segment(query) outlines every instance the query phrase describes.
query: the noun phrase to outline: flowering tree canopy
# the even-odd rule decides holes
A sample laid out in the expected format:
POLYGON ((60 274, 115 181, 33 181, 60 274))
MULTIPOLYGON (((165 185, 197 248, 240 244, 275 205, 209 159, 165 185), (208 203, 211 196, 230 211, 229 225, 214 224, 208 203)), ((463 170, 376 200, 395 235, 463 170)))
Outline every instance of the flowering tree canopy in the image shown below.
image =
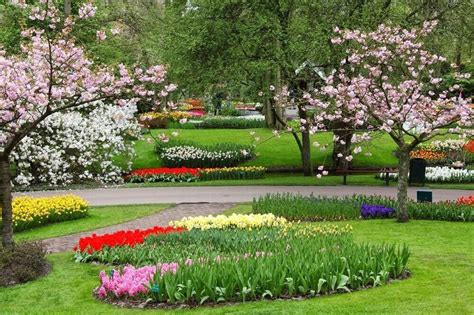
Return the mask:
POLYGON ((306 95, 308 102, 319 109, 315 117, 315 124, 312 128, 316 130, 324 129, 327 121, 341 120, 357 128, 363 126, 369 130, 387 132, 399 148, 399 219, 403 221, 407 220, 406 207, 407 181, 409 165, 409 153, 419 144, 439 135, 451 133, 461 133, 465 136, 467 132, 462 126, 472 126, 473 111, 467 99, 463 99, 459 92, 459 85, 453 85, 447 90, 441 90, 442 79, 436 76, 436 65, 445 61, 443 57, 433 54, 423 48, 423 42, 436 25, 436 21, 424 22, 422 29, 408 30, 393 26, 380 25, 374 32, 364 32, 356 30, 343 30, 335 29, 337 36, 331 40, 336 45, 347 45, 348 57, 342 61, 339 71, 327 78, 325 86, 314 95, 306 95))
MULTIPOLYGON (((25 40, 19 55, 7 55, 5 51, 0 50, 0 158, 2 206, 3 243, 6 247, 12 244, 11 211, 10 154, 23 139, 48 117, 56 113, 80 108, 82 109, 99 104, 98 100, 122 106, 142 100, 159 103, 158 98, 176 88, 174 85, 164 86, 166 71, 160 64, 146 69, 137 68, 130 70, 120 64, 116 70, 109 67, 96 64, 88 57, 84 49, 76 44, 71 32, 78 19, 86 19, 94 16, 96 9, 92 4, 88 3, 79 8, 79 17, 69 16, 62 18, 59 11, 51 0, 40 0, 37 5, 29 5, 23 0, 18 0, 13 3, 28 11, 29 19, 35 21, 34 28, 24 29, 21 33, 25 40)), ((97 40, 106 39, 103 33, 97 33, 97 40)))

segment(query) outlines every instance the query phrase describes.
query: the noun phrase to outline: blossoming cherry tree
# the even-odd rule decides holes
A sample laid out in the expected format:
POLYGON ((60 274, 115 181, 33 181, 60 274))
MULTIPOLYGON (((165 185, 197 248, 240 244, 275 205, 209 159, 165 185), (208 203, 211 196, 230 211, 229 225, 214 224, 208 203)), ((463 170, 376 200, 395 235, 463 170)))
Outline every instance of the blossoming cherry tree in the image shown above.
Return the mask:
POLYGON ((472 125, 473 110, 469 107, 469 101, 461 97, 458 84, 443 90, 441 86, 443 80, 435 75, 436 65, 446 59, 431 53, 423 48, 423 43, 436 25, 436 21, 424 23, 422 28, 409 30, 391 26, 381 25, 373 32, 364 32, 357 30, 336 30, 337 36, 331 41, 338 45, 347 44, 349 56, 341 62, 341 66, 337 73, 328 77, 326 84, 311 102, 320 108, 315 118, 316 122, 340 120, 351 122, 355 128, 363 126, 369 130, 386 132, 398 146, 399 166, 398 195, 398 221, 403 222, 408 221, 407 202, 407 193, 410 152, 419 144, 427 141, 436 136, 454 133, 467 133, 460 127, 472 125))
POLYGON ((19 0, 12 3, 27 11, 30 19, 34 21, 35 28, 24 29, 21 33, 25 40, 21 47, 21 55, 10 55, 0 49, 0 183, 2 214, 2 242, 5 247, 11 247, 13 243, 12 234, 12 224, 10 155, 22 139, 32 132, 39 124, 54 113, 82 109, 102 103, 97 101, 114 102, 118 107, 142 99, 152 101, 153 94, 174 89, 163 85, 166 74, 165 68, 159 65, 146 69, 137 68, 130 70, 121 64, 115 72, 109 67, 94 63, 87 55, 84 49, 76 44, 71 32, 77 20, 93 17, 97 9, 88 3, 80 8, 78 17, 70 16, 63 18, 52 0, 42 0, 36 5, 30 5, 23 1, 19 0))

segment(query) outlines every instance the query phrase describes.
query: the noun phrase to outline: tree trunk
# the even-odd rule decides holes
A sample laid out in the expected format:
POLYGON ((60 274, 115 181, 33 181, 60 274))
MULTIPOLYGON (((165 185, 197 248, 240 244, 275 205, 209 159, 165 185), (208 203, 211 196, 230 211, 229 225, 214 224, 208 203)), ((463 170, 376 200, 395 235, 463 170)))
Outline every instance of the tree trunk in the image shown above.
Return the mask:
POLYGON ((11 248, 13 245, 13 232, 12 209, 12 195, 10 167, 8 156, 0 156, 0 188, 2 212, 2 243, 3 247, 7 248, 11 248))
POLYGON ((311 149, 310 136, 309 132, 305 131, 307 132, 302 132, 302 146, 301 155, 303 167, 304 176, 312 176, 313 174, 313 170, 311 160, 311 149))
POLYGON ((64 14, 67 18, 70 14, 71 16, 71 0, 65 0, 64 3, 64 14))
POLYGON ((399 152, 399 162, 398 185, 398 191, 397 195, 398 199, 398 222, 408 222, 409 218, 408 215, 407 203, 408 199, 407 192, 408 194, 408 178, 410 159, 410 151, 402 148, 399 152))
POLYGON ((352 143, 351 144, 353 134, 353 130, 340 130, 338 129, 333 131, 335 136, 339 137, 339 141, 335 142, 333 147, 332 158, 332 162, 333 168, 338 169, 346 170, 350 168, 351 163, 344 158, 338 158, 336 154, 341 153, 345 157, 351 154, 350 150, 352 143), (341 145, 340 140, 342 140, 346 143, 341 145))

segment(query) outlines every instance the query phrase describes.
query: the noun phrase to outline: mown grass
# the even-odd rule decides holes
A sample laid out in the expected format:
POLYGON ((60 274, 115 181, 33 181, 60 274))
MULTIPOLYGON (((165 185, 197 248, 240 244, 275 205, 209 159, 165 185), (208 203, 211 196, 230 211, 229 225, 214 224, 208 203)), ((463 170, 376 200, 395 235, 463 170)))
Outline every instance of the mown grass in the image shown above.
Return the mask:
MULTIPOLYGON (((226 142, 244 144, 251 144, 254 137, 261 137, 256 149, 258 156, 253 160, 245 163, 244 165, 264 166, 269 168, 288 167, 300 167, 301 163, 300 154, 296 142, 291 134, 284 134, 279 138, 274 138, 268 141, 264 141, 273 136, 271 130, 265 129, 246 129, 242 130, 230 129, 205 129, 201 130, 180 130, 179 138, 188 140, 207 145, 226 142), (249 131, 255 131, 255 136, 250 136, 249 131)), ((397 148, 388 135, 383 135, 378 137, 367 146, 367 150, 372 153, 372 157, 367 157, 362 154, 356 157, 353 162, 355 167, 370 167, 397 166, 397 160, 392 152, 397 148)), ((146 138, 136 142, 135 148, 137 156, 133 164, 133 168, 139 168, 158 167, 162 165, 154 151, 154 145, 147 142, 146 138)), ((323 151, 317 148, 312 147, 312 160, 315 165, 330 165, 331 161, 332 145, 327 150, 323 151)), ((332 141, 332 133, 326 132, 312 136, 312 141, 316 141, 322 144, 330 144, 332 141)), ((158 134, 163 133, 170 135, 173 130, 168 128, 167 130, 152 130, 153 134, 158 134)))
POLYGON ((159 212, 169 207, 169 204, 145 204, 142 205, 97 206, 93 207, 89 210, 89 216, 81 219, 52 224, 45 226, 32 229, 17 233, 15 233, 15 241, 26 241, 39 240, 93 230, 103 227, 117 224, 143 217, 159 212))
POLYGON ((472 285, 472 274, 474 270, 474 254, 472 240, 474 236, 474 225, 470 223, 436 222, 428 221, 413 221, 406 224, 399 224, 391 220, 371 220, 369 221, 348 221, 353 226, 355 239, 360 242, 395 242, 408 244, 412 253, 408 266, 413 274, 410 278, 402 281, 397 281, 379 288, 300 301, 264 301, 230 306, 209 308, 199 308, 192 310, 134 310, 119 308, 104 304, 94 299, 91 292, 98 283, 98 271, 104 267, 73 263, 70 254, 57 254, 49 256, 53 269, 50 275, 30 283, 11 288, 0 288, 0 314, 21 314, 56 313, 62 314, 89 313, 97 314, 102 313, 124 314, 135 313, 174 313, 219 314, 229 313, 242 314, 311 314, 322 313, 355 314, 369 313, 412 314, 426 313, 441 314, 474 314, 474 306, 471 302, 474 297, 474 289, 472 285))

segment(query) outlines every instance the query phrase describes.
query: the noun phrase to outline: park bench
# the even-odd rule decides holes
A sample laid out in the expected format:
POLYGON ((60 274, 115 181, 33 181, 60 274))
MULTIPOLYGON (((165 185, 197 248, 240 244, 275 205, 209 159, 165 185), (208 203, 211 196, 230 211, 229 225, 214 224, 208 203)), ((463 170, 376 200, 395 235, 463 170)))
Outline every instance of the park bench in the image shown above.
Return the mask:
POLYGON ((385 173, 385 182, 386 186, 389 186, 389 174, 392 173, 398 173, 398 169, 396 168, 367 168, 365 169, 359 168, 357 169, 346 169, 348 170, 341 169, 337 169, 333 171, 334 174, 343 176, 343 185, 347 185, 347 176, 353 174, 360 174, 358 175, 367 174, 374 174, 385 173))

